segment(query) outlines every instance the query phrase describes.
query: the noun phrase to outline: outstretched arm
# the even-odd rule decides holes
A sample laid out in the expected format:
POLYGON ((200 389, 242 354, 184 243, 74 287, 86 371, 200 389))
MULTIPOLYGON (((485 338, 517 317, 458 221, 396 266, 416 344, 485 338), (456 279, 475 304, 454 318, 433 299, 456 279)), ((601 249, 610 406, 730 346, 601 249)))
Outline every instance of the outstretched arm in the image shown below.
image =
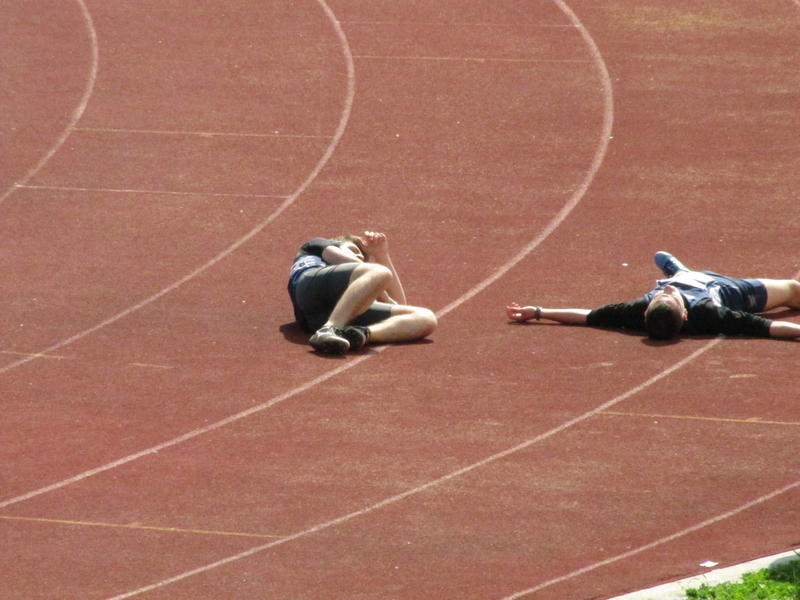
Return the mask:
POLYGON ((545 319, 563 324, 576 325, 586 325, 587 321, 587 317, 590 313, 590 309, 552 309, 530 306, 522 307, 515 303, 511 303, 507 308, 507 314, 510 319, 519 322, 525 322, 531 320, 545 319))
POLYGON ((769 328, 769 333, 770 337, 781 338, 785 339, 800 338, 800 325, 792 322, 784 321, 776 321, 778 320, 772 322, 769 328))

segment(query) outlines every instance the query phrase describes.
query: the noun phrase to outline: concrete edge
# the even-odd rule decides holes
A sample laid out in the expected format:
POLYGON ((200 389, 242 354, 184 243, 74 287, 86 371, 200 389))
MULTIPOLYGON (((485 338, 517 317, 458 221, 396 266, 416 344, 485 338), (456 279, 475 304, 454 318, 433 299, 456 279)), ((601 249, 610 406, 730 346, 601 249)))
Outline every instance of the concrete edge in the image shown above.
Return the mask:
POLYGON ((700 575, 615 597, 608 600, 686 600, 685 590, 698 587, 703 584, 710 586, 728 582, 740 582, 743 574, 758 571, 781 562, 787 562, 792 559, 800 559, 800 552, 790 551, 729 567, 712 570, 700 575))

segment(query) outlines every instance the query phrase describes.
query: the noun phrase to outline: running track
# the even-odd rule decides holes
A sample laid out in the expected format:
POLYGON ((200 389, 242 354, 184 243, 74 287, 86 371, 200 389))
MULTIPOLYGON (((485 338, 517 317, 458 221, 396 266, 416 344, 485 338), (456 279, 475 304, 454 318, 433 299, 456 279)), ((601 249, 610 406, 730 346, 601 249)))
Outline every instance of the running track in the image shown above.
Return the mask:
POLYGON ((527 0, 435 2, 202 0, 8 0, 3 4, 0 202, 3 273, 0 358, 0 530, 1 598, 333 598, 562 599, 604 598, 702 572, 706 559, 727 565, 800 546, 800 474, 796 344, 768 341, 689 339, 664 347, 616 332, 506 323, 502 308, 511 300, 549 305, 593 306, 638 295, 657 277, 651 256, 658 249, 672 250, 690 265, 744 276, 797 277, 800 91, 800 2, 789 0, 727 3, 527 0), (316 357, 292 324, 284 277, 296 249, 306 238, 368 228, 387 231, 411 302, 436 309, 441 325, 431 341, 340 358, 316 357))

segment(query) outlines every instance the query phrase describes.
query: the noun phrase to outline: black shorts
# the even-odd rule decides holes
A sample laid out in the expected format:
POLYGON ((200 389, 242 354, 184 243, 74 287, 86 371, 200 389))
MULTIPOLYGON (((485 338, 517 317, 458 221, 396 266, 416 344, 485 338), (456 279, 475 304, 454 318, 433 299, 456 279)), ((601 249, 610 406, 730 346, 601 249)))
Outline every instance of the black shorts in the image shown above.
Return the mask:
POLYGON ((759 313, 763 312, 767 302, 767 290, 763 283, 756 279, 742 279, 720 275, 711 271, 702 271, 714 277, 721 286, 721 294, 723 298, 723 305, 732 310, 754 313, 759 313))
MULTIPOLYGON (((346 263, 313 269, 302 272, 296 282, 294 292, 296 304, 306 323, 299 319, 301 325, 311 332, 315 331, 324 325, 327 321, 336 304, 349 285, 352 272, 360 263, 346 263)), ((391 315, 392 304, 374 302, 366 311, 351 321, 348 325, 368 326, 388 319, 391 315)))

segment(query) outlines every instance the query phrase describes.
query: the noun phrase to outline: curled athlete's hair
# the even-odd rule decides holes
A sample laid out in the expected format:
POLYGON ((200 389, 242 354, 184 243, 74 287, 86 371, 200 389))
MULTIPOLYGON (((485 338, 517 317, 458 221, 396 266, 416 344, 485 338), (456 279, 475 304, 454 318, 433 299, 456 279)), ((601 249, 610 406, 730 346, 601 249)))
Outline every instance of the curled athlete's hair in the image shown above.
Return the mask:
POLYGON ((353 235, 343 235, 330 240, 337 246, 341 246, 347 242, 355 244, 359 248, 362 253, 364 257, 365 262, 369 262, 369 253, 365 250, 360 237, 353 235))

